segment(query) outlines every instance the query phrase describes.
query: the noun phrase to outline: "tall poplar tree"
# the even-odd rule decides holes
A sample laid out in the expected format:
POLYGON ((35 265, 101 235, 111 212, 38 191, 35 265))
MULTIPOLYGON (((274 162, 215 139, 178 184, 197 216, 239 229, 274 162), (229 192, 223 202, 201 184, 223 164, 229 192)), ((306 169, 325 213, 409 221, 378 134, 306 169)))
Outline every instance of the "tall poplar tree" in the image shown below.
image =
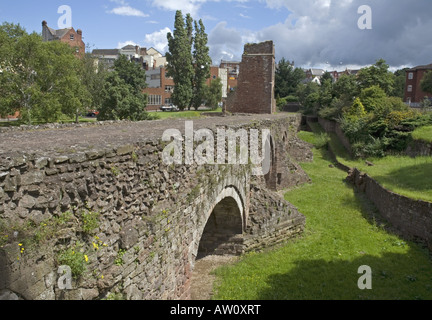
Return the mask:
POLYGON ((167 35, 169 50, 166 55, 168 64, 167 69, 167 75, 172 77, 175 84, 174 91, 171 97, 174 104, 178 106, 180 110, 184 110, 185 108, 189 107, 193 96, 193 90, 192 81, 194 72, 192 55, 191 50, 192 43, 191 18, 189 14, 187 17, 187 23, 186 23, 180 10, 176 11, 175 23, 175 27, 172 35, 170 31, 167 35))
POLYGON ((210 77, 210 67, 212 62, 209 53, 209 49, 207 45, 208 41, 208 37, 205 31, 205 27, 201 19, 198 23, 195 20, 195 26, 194 49, 193 53, 194 65, 194 69, 195 69, 193 81, 193 93, 192 106, 197 110, 201 105, 204 99, 206 92, 207 85, 206 84, 207 79, 210 77))

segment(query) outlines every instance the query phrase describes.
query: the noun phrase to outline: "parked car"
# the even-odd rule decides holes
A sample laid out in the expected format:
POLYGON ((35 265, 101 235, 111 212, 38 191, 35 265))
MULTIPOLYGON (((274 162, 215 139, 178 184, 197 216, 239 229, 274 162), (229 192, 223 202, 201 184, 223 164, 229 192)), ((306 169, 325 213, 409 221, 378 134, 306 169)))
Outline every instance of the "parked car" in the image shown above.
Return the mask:
POLYGON ((179 111, 179 108, 177 106, 171 105, 164 105, 166 106, 162 106, 161 105, 160 110, 164 112, 168 111, 172 112, 175 111, 179 111))
POLYGON ((89 112, 88 110, 87 117, 97 117, 99 113, 99 111, 95 110, 90 110, 89 112))

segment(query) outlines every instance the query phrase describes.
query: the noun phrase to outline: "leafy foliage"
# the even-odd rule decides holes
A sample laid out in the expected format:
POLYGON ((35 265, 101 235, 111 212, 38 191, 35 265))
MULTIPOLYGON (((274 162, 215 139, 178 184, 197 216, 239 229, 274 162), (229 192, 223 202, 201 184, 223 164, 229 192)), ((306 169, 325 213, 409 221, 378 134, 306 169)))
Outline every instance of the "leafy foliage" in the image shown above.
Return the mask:
POLYGON ((294 68, 294 61, 290 62, 282 58, 279 63, 276 69, 275 76, 275 96, 281 98, 296 95, 296 90, 301 81, 305 79, 305 75, 304 71, 300 68, 294 68))
POLYGON ((351 143, 353 155, 360 158, 373 157, 380 157, 394 153, 399 153, 405 150, 412 139, 411 132, 416 128, 432 124, 432 117, 426 113, 415 112, 403 103, 398 90, 395 86, 395 80, 399 79, 401 85, 405 70, 403 69, 394 74, 388 71, 388 65, 381 59, 372 66, 361 70, 357 76, 344 75, 335 83, 324 79, 321 86, 311 83, 299 86, 297 92, 303 107, 303 113, 308 114, 314 114, 327 119, 339 122, 344 133, 351 143))
POLYGON ((222 82, 220 78, 211 81, 210 86, 206 87, 205 94, 206 98, 205 105, 209 107, 213 110, 217 109, 218 107, 218 103, 221 101, 222 97, 222 82))
POLYGON ((3 23, 0 27, 0 83, 2 94, 0 98, 0 114, 4 116, 19 111, 23 120, 30 124, 35 120, 45 122, 54 122, 65 116, 71 117, 83 111, 84 107, 89 104, 90 94, 81 81, 82 61, 74 55, 74 51, 66 44, 57 41, 49 42, 43 42, 41 36, 35 33, 29 34, 18 25, 3 23))
MULTIPOLYGON (((205 32, 205 27, 201 19, 199 22, 194 22, 195 26, 194 49, 193 53, 194 65, 193 90, 192 106, 197 110, 201 105, 205 97, 207 92, 206 88, 207 88, 206 82, 209 77, 210 79, 210 67, 212 62, 209 53, 209 47, 207 46, 208 40, 207 34, 205 32)), ((221 101, 221 95, 216 103, 212 102, 212 106, 217 106, 217 102, 221 101)), ((217 94, 212 97, 218 97, 217 94)))
POLYGON ((177 10, 175 18, 175 24, 173 34, 170 32, 167 34, 169 50, 166 54, 168 64, 167 69, 167 75, 173 77, 175 85, 174 91, 171 97, 172 101, 176 105, 182 110, 190 106, 193 96, 193 88, 192 83, 194 75, 193 59, 191 51, 192 49, 192 24, 190 15, 188 14, 185 22, 181 11, 177 10))

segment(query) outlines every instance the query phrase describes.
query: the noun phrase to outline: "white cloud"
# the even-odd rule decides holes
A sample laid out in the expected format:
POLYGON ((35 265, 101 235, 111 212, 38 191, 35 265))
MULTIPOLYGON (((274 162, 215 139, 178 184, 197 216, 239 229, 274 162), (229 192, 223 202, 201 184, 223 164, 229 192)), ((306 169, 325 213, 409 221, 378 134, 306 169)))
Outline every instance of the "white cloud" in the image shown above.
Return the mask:
POLYGON ((168 50, 168 43, 167 36, 168 32, 173 32, 167 27, 163 29, 149 34, 145 34, 145 42, 147 46, 148 47, 152 47, 154 48, 163 54, 164 53, 168 50))
POLYGON ((131 40, 128 40, 130 41, 120 42, 118 43, 117 48, 118 49, 120 49, 128 45, 131 45, 135 46, 140 45, 135 42, 131 40))
POLYGON ((256 34, 248 30, 242 30, 234 28, 227 28, 227 22, 224 21, 217 24, 215 28, 209 33, 208 40, 210 51, 210 55, 214 63, 217 64, 222 60, 235 60, 240 61, 242 56, 245 43, 252 43, 257 41, 256 34))
POLYGON ((325 66, 329 69, 343 69, 349 66, 363 66, 373 64, 377 60, 383 57, 391 67, 410 65, 428 64, 432 62, 430 53, 432 49, 432 21, 429 15, 432 5, 430 0, 401 1, 396 4, 391 0, 382 0, 378 2, 368 1, 372 9, 373 19, 373 30, 360 30, 357 24, 359 17, 358 8, 365 4, 365 0, 305 0, 299 1, 277 0, 260 0, 266 3, 268 9, 278 10, 285 9, 291 11, 284 21, 277 22, 268 21, 268 26, 254 32, 229 25, 225 22, 221 22, 215 26, 209 35, 209 43, 211 55, 214 61, 232 57, 236 59, 241 58, 244 44, 248 42, 257 42, 273 40, 276 48, 276 59, 284 58, 295 61, 296 65, 308 67, 319 66, 325 66))
POLYGON ((206 2, 206 0, 153 0, 152 5, 160 9, 172 11, 181 10, 183 14, 185 14, 189 13, 193 16, 196 16, 200 8, 202 3, 206 2))
POLYGON ((144 17, 148 17, 149 15, 137 9, 133 8, 129 6, 123 6, 112 9, 111 11, 108 12, 110 13, 123 16, 127 16, 144 17))

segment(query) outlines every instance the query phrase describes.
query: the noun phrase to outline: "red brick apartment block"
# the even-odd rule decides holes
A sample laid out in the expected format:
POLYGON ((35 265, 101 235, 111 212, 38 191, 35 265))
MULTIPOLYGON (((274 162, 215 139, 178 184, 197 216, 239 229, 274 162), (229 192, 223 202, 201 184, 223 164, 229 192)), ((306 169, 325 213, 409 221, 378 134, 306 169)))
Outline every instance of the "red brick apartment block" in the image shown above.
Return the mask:
POLYGON ((166 68, 162 67, 163 68, 156 68, 146 71, 147 81, 147 88, 143 89, 143 93, 147 93, 148 99, 146 110, 149 111, 158 111, 162 105, 169 105, 172 103, 171 96, 173 92, 175 84, 172 78, 166 75, 166 68))
POLYGON ((405 95, 404 101, 414 107, 419 106, 420 102, 422 102, 426 96, 432 99, 432 94, 429 94, 422 91, 420 83, 424 76, 428 72, 432 72, 432 64, 427 65, 418 66, 411 69, 407 70, 406 74, 406 78, 405 95))
POLYGON ((83 30, 79 29, 75 31, 74 27, 56 30, 49 27, 48 26, 46 21, 42 21, 42 35, 44 41, 60 41, 66 43, 70 46, 75 49, 76 55, 85 55, 85 44, 82 39, 82 31, 83 30))
POLYGON ((275 48, 272 41, 255 44, 245 44, 244 51, 240 65, 240 70, 237 88, 231 97, 229 97, 226 106, 226 111, 233 113, 268 114, 276 113, 276 102, 274 96, 275 70, 275 48))

